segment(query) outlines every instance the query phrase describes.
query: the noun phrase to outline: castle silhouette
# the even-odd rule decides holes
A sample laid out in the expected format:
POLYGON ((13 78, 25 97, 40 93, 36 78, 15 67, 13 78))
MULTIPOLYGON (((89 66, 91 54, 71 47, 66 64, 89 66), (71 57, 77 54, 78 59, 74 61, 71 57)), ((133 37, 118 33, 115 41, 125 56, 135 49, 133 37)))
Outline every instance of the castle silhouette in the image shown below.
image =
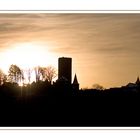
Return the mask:
POLYGON ((64 57, 60 57, 58 60, 58 78, 55 82, 51 83, 50 81, 41 81, 34 82, 25 86, 21 87, 14 83, 5 83, 0 86, 0 109, 1 113, 0 118, 0 126, 81 126, 140 126, 140 117, 139 113, 140 101, 140 81, 138 77, 135 83, 129 83, 128 85, 117 88, 113 88, 101 90, 95 89, 79 89, 79 83, 76 74, 74 75, 74 79, 72 82, 72 58, 64 57))
POLYGON ((67 90, 71 91, 71 90, 75 93, 79 91, 79 85, 76 74, 75 74, 73 82, 72 81, 72 58, 64 57, 60 57, 58 60, 58 78, 55 83, 54 81, 53 84, 53 85, 57 87, 58 86, 67 90))

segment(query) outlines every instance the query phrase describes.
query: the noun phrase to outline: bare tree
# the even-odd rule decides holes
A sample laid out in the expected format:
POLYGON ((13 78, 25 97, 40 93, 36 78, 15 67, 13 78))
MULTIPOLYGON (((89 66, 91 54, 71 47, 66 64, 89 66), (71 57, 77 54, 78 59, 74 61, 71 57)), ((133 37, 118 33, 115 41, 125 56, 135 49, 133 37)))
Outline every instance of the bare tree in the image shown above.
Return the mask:
POLYGON ((31 79, 32 69, 28 68, 30 69, 26 70, 28 82, 30 84, 31 83, 31 79))
POLYGON ((10 81, 13 82, 17 83, 21 82, 21 81, 24 77, 23 72, 17 65, 13 65, 13 63, 10 67, 8 73, 10 74, 8 76, 10 81))
POLYGON ((34 68, 36 81, 37 83, 40 79, 41 73, 41 67, 39 66, 34 68))
POLYGON ((24 70, 21 70, 20 68, 20 81, 23 85, 25 77, 24 76, 24 70))
POLYGON ((53 66, 49 66, 45 68, 45 79, 49 81, 49 82, 53 82, 52 81, 57 75, 56 70, 53 66))
POLYGON ((46 67, 38 67, 38 76, 40 80, 45 81, 46 79, 46 67))
POLYGON ((6 74, 4 74, 4 73, 0 68, 0 85, 1 85, 6 82, 7 78, 6 74))
POLYGON ((53 79, 57 76, 56 71, 56 70, 53 66, 49 66, 47 67, 36 67, 35 71, 36 77, 36 81, 42 80, 43 81, 48 80, 46 81, 52 82, 53 79))

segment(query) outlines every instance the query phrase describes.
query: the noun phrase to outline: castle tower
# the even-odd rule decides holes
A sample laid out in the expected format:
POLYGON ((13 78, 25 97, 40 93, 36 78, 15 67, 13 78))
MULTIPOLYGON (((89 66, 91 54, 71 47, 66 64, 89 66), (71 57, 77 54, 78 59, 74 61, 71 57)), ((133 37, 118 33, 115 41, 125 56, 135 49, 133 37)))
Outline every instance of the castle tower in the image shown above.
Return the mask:
POLYGON ((72 58, 70 58, 62 57, 58 59, 58 80, 62 79, 62 78, 67 80, 69 84, 71 84, 72 74, 72 58))
POLYGON ((138 75, 136 82, 135 82, 137 85, 140 84, 139 76, 138 75))
POLYGON ((75 74, 73 83, 73 87, 74 91, 78 91, 79 89, 79 85, 76 74, 75 74))

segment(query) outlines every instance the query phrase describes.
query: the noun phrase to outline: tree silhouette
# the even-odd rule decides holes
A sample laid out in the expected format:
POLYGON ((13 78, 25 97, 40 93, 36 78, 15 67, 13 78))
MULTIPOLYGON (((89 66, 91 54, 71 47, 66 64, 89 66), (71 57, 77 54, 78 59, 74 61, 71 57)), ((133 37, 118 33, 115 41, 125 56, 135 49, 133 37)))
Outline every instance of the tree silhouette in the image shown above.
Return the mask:
POLYGON ((45 73, 46 69, 45 67, 38 67, 39 78, 43 81, 47 80, 46 79, 45 73))
POLYGON ((5 73, 4 75, 4 73, 0 68, 0 85, 2 85, 5 81, 6 83, 7 78, 5 73))
POLYGON ((34 68, 36 81, 37 83, 40 79, 41 73, 41 67, 39 66, 34 68))
POLYGON ((23 79, 24 79, 23 71, 16 65, 14 65, 12 64, 9 69, 8 73, 9 73, 8 77, 9 77, 10 82, 17 83, 21 82, 22 80, 23 79))
POLYGON ((92 85, 93 89, 102 90, 105 88, 99 84, 94 84, 92 85))
POLYGON ((43 67, 37 66, 39 67, 35 67, 34 70, 35 70, 36 82, 38 82, 40 80, 45 81, 46 80, 51 83, 53 79, 57 76, 56 71, 56 69, 52 66, 43 67))
POLYGON ((45 76, 46 80, 48 80, 49 82, 53 82, 52 81, 57 75, 56 70, 53 66, 49 66, 45 68, 45 76))
POLYGON ((29 69, 26 70, 27 77, 29 85, 31 82, 31 75, 33 70, 29 68, 29 69))

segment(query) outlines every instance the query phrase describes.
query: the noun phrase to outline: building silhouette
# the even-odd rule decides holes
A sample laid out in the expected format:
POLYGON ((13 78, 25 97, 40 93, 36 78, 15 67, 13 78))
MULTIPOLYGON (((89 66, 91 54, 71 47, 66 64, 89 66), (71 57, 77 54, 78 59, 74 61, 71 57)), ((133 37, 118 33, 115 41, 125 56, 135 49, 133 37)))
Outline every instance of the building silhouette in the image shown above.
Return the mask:
POLYGON ((135 84, 139 85, 140 83, 139 76, 138 76, 136 81, 135 84))
POLYGON ((70 58, 62 57, 58 59, 58 80, 65 79, 65 81, 66 81, 70 84, 71 84, 72 74, 72 58, 70 58))
POLYGON ((53 85, 57 92, 58 90, 60 94, 58 95, 61 96, 67 96, 71 95, 70 96, 74 94, 75 96, 79 91, 79 85, 76 74, 75 75, 73 82, 72 81, 72 58, 63 57, 59 57, 61 58, 58 58, 58 80, 57 78, 56 82, 53 83, 53 85))
POLYGON ((78 91, 79 89, 79 85, 76 74, 75 74, 73 82, 73 87, 74 91, 78 91))

